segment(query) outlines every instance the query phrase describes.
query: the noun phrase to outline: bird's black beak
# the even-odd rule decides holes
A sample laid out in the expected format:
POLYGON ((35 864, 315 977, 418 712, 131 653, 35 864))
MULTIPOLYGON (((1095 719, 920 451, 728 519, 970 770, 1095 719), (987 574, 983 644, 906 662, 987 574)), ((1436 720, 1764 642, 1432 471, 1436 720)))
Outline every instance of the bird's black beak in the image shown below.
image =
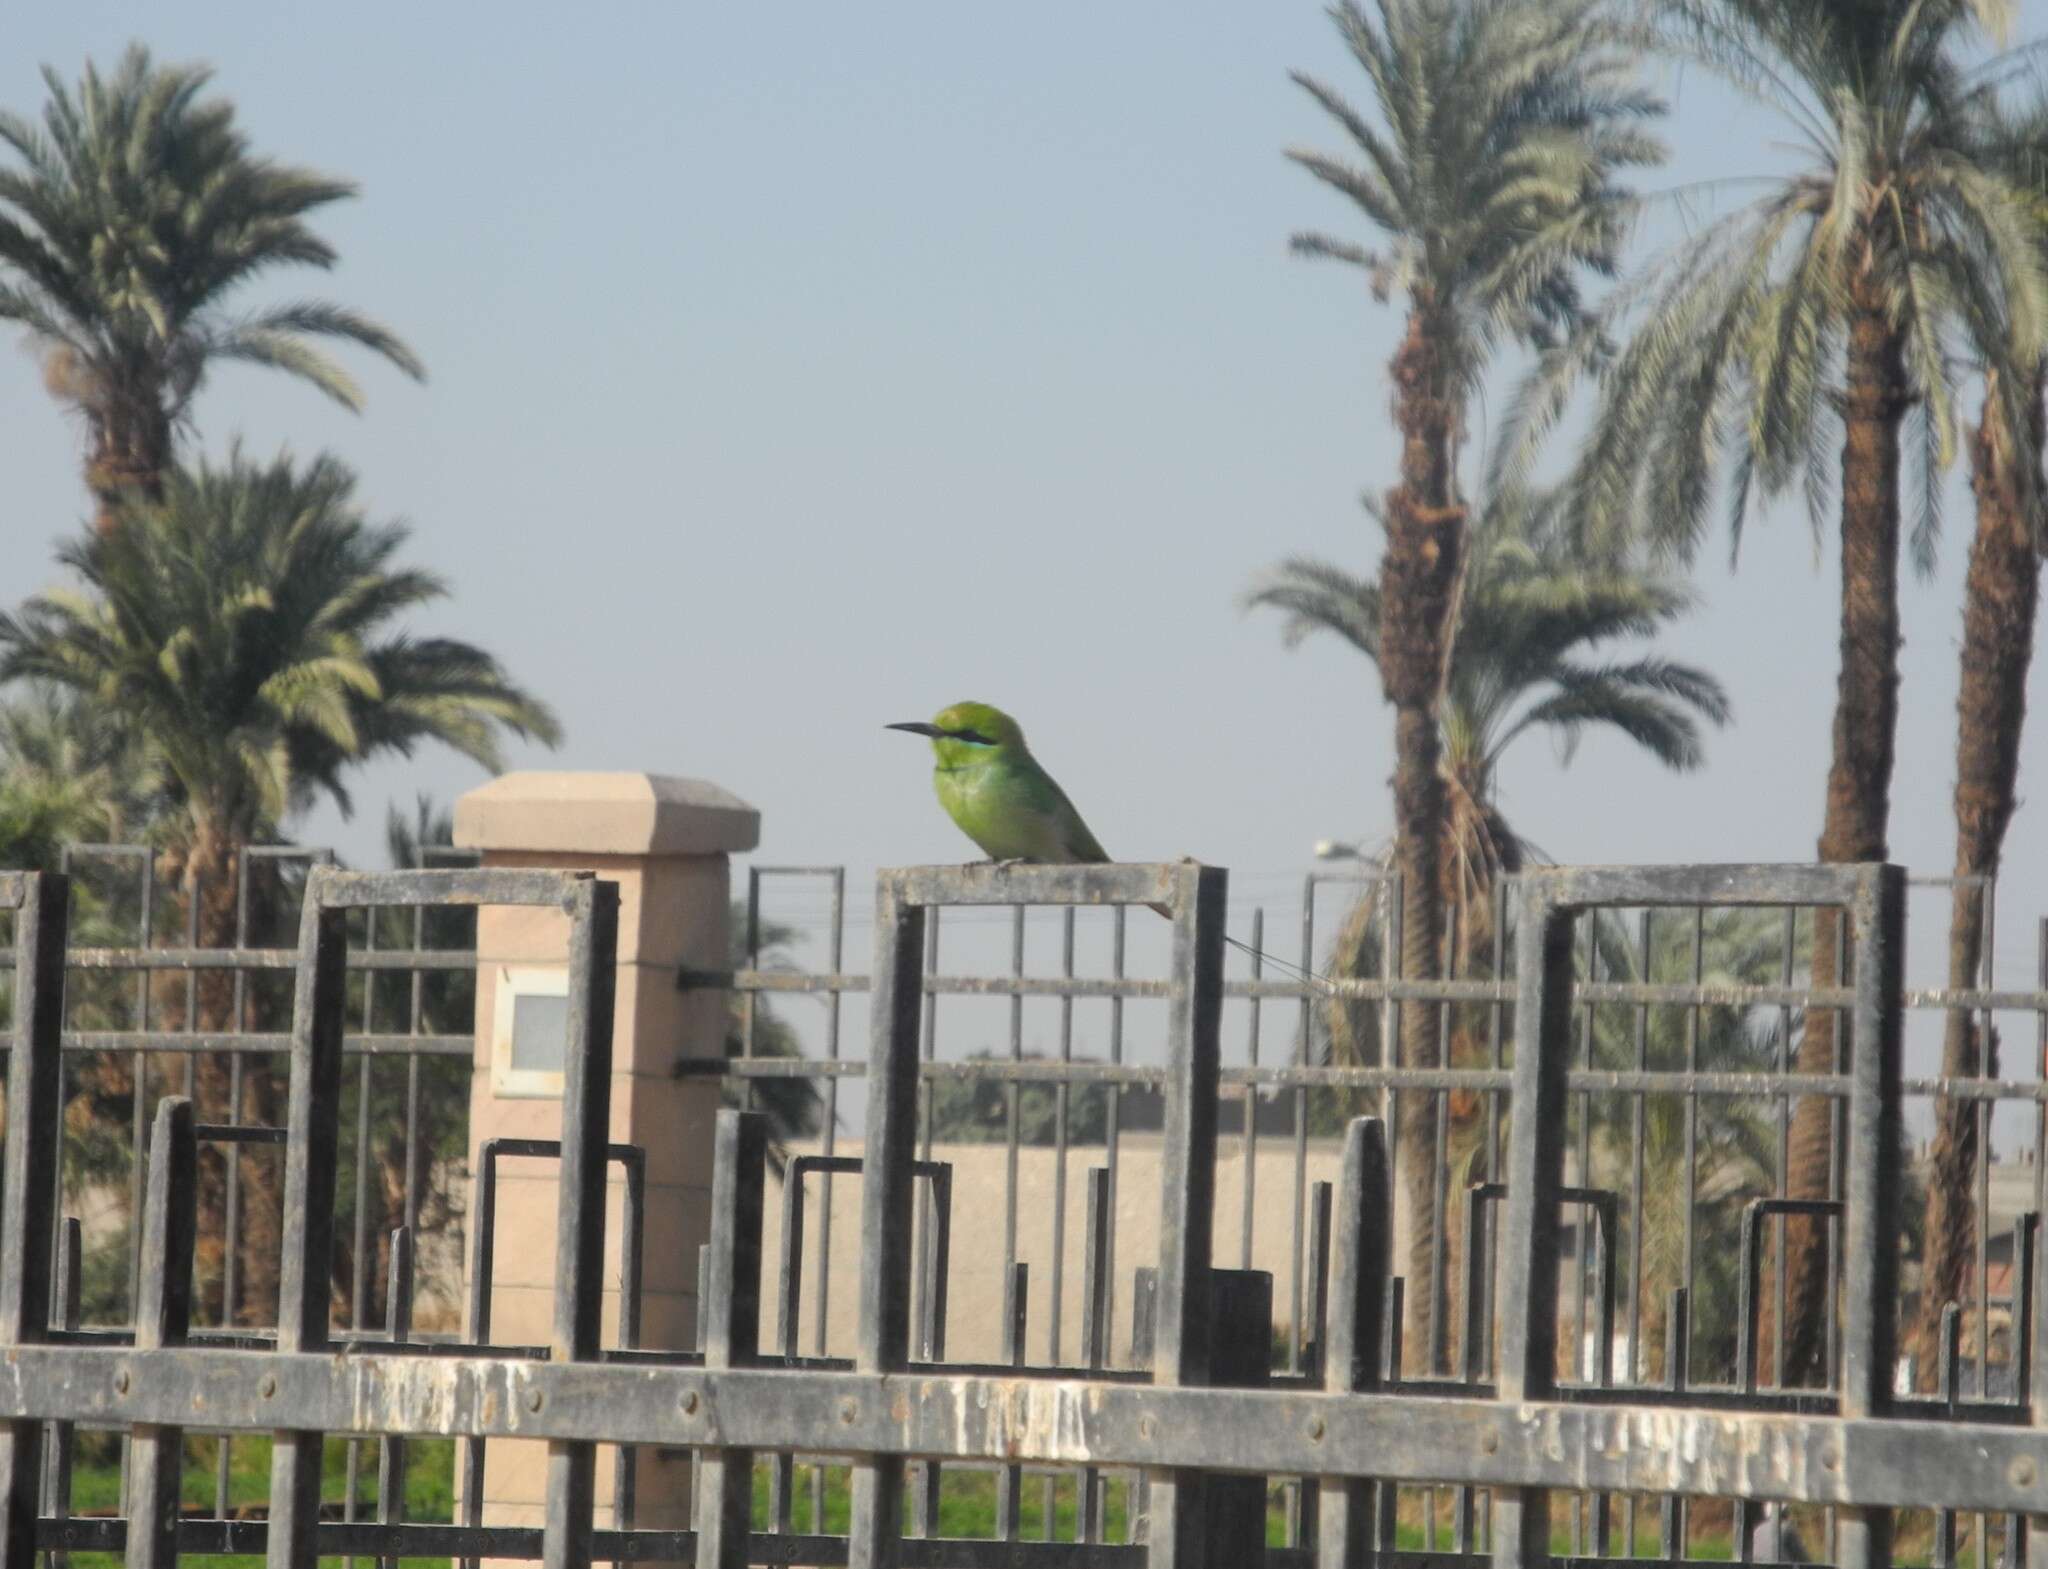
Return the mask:
POLYGON ((923 722, 903 722, 886 725, 885 728, 902 731, 936 739, 944 733, 933 725, 923 722))

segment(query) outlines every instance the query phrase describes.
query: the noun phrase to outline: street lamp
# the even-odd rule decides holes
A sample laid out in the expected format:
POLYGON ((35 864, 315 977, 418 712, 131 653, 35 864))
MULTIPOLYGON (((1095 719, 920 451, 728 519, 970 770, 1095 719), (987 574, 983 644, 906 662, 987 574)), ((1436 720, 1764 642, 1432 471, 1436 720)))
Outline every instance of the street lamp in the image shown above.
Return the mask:
POLYGON ((1312 853, 1315 859, 1324 861, 1341 860, 1362 860, 1366 858, 1358 846, 1350 842, 1325 838, 1315 842, 1312 853))

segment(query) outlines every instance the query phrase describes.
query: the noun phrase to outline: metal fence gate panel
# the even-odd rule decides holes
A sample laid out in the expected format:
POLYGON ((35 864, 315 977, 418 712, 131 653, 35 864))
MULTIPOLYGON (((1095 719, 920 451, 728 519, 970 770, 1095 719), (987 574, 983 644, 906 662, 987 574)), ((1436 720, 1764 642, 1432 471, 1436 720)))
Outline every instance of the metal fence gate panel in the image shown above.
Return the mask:
MULTIPOLYGON (((1467 1253, 1467 1313, 1492 1334, 1466 1335, 1464 1377, 1402 1377, 1391 1256, 1394 1131, 1374 1118, 1350 1123, 1332 1192, 1305 1206, 1311 1259, 1284 1372, 1268 1376, 1273 1283, 1214 1267, 1225 874, 1179 866, 921 868, 884 873, 878 884, 856 1349, 850 1362, 798 1351, 793 1301, 774 1346, 761 1343, 766 1127, 755 1112, 721 1113, 699 1351, 600 1345, 609 1064, 617 900, 612 884, 549 872, 307 873, 283 1134, 287 1203, 277 1336, 204 1336, 189 1330, 194 1151, 201 1131, 181 1098, 159 1104, 137 1248, 139 1310, 131 1331, 75 1330, 76 1227, 59 1227, 57 1184, 67 885, 61 876, 0 877, 0 907, 16 912, 15 990, 0 1220, 0 1565, 28 1565, 37 1552, 123 1550, 134 1564, 236 1550, 295 1565, 322 1556, 526 1556, 577 1569, 594 1561, 963 1566, 1306 1565, 1441 1569, 1485 1555, 1516 1569, 1551 1557, 1557 1495, 1594 1500, 1594 1555, 1610 1554, 1607 1499, 1663 1499, 1665 1559, 1686 1554, 1669 1501, 1687 1497, 1831 1507, 1835 1561, 1861 1569, 1892 1561, 1892 1512, 1936 1508, 2007 1516, 2006 1553, 2044 1561, 2028 1516, 2048 1513, 2048 1392, 2036 1247, 2022 1250, 2013 1398, 1897 1395, 1901 1057, 1905 880, 1893 867, 1546 869, 1520 878, 1513 981, 1385 982, 1360 991, 1392 1003, 1498 1003, 1514 1049, 1491 1069, 1361 1070, 1361 1082, 1501 1095, 1509 1122, 1489 1292, 1479 1248, 1467 1253), (1699 1004, 1702 989, 1575 978, 1575 923, 1600 910, 1730 906, 1837 910, 1845 918, 1849 984, 1797 992, 1848 1025, 1844 1071, 1773 1083, 1841 1105, 1841 1382, 1831 1393, 1689 1386, 1682 1355, 1657 1384, 1613 1367, 1614 1199, 1567 1186, 1567 1104, 1578 1093, 1760 1093, 1697 1067, 1600 1072, 1573 1062, 1574 1011, 1599 1002, 1699 1004), (1030 1365, 1015 1331, 999 1364, 946 1361, 930 1225, 920 1226, 918 1084, 938 1078, 926 1056, 930 920, 959 905, 1158 906, 1173 924, 1167 980, 1086 982, 1088 995, 1163 999, 1168 1049, 1163 1067, 1101 1074, 1104 1083, 1163 1082, 1159 1255, 1131 1300, 1137 1367, 1104 1368, 1098 1328, 1078 1365, 1030 1365), (338 1340, 328 1319, 351 910, 497 904, 551 905, 571 916, 569 1069, 562 1117, 554 1332, 545 1348, 411 1341, 396 1309, 388 1338, 338 1340), (1131 1475, 1145 1527, 1131 1542, 954 1540, 932 1535, 938 1467, 994 1467, 1014 1521, 1018 1466, 1131 1475), (549 1514, 543 1530, 401 1522, 389 1503, 407 1438, 546 1440, 549 1514), (275 1435, 268 1520, 174 1520, 163 1505, 182 1429, 275 1435), (683 1446, 699 1456, 695 1532, 598 1528, 592 1479, 600 1444, 683 1446), (130 1519, 42 1518, 42 1452, 80 1423, 128 1433, 130 1519), (836 1457, 852 1466, 852 1523, 845 1537, 752 1528, 752 1475, 789 1454, 836 1457), (1602 1346, 1590 1377, 1575 1350, 1560 1373, 1560 1261, 1584 1275, 1590 1252, 1568 1249, 1563 1210, 1589 1202, 1598 1224, 1602 1346), (319 1449, 328 1437, 376 1442, 387 1505, 375 1522, 321 1518, 319 1449), (1401 1487, 1456 1489, 1455 1553, 1400 1550, 1392 1527, 1401 1487), (1263 1549, 1265 1477, 1297 1477, 1298 1546, 1263 1549)), ((1110 1266, 1098 1201, 1090 1210, 1091 1303, 1110 1266)), ((1685 1344, 1682 1296, 1666 1332, 1685 1344)), ((1253 1064, 1250 1077, 1311 1073, 1253 1064)), ((1761 1292, 1744 1292, 1746 1332, 1761 1292)))

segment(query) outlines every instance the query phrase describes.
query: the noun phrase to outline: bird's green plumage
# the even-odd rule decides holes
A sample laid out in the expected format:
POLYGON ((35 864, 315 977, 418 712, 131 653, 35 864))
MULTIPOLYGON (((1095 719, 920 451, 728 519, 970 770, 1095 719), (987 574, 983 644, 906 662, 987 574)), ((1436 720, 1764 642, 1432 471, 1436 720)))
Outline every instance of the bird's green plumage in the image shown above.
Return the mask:
POLYGON ((935 756, 934 786, 940 802, 957 826, 992 859, 1050 863, 1105 862, 1110 859, 1063 791, 1032 754, 1016 721, 986 703, 962 702, 946 708, 918 732, 930 735, 935 756))
MULTIPOLYGON (((929 736, 935 753, 934 784, 940 802, 957 826, 993 860, 1060 864, 1109 862, 1110 858, 1063 791, 1029 751, 1021 727, 1005 713, 986 704, 965 701, 945 708, 930 722, 904 722, 887 727, 929 736)), ((1153 902, 1146 907, 1168 920, 1176 918, 1167 904, 1153 902)), ((1222 940, 1254 957, 1262 957, 1252 947, 1226 935, 1222 940)), ((1297 971, 1308 980, 1321 980, 1306 971, 1297 971)))

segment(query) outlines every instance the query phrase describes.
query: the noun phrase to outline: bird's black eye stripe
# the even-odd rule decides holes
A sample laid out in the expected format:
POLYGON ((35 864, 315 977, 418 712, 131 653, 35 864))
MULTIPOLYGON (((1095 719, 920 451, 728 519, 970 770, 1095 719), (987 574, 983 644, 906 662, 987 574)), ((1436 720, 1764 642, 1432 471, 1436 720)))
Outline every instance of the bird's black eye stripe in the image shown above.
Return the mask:
POLYGON ((998 744, 993 740, 972 729, 963 728, 942 732, 949 738, 977 745, 992 746, 998 744))

